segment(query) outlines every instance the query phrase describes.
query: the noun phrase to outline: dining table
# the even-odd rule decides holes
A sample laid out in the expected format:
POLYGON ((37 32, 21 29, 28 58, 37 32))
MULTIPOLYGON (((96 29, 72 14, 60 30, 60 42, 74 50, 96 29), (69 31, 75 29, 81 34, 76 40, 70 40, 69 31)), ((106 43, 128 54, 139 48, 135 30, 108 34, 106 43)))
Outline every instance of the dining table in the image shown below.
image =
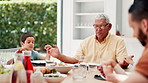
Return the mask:
POLYGON ((112 82, 101 80, 95 79, 94 76, 95 74, 88 73, 85 79, 81 81, 76 81, 72 79, 72 71, 71 71, 65 75, 67 75, 67 77, 60 83, 110 83, 112 82))
MULTIPOLYGON (((99 80, 94 78, 94 75, 99 75, 99 72, 91 73, 93 72, 88 72, 86 78, 82 81, 76 81, 72 79, 72 73, 73 75, 72 71, 72 69, 70 72, 66 74, 68 76, 60 83, 113 83, 105 80, 99 80)), ((131 73, 129 72, 133 71, 133 68, 126 68, 128 69, 124 69, 126 73, 131 73)))

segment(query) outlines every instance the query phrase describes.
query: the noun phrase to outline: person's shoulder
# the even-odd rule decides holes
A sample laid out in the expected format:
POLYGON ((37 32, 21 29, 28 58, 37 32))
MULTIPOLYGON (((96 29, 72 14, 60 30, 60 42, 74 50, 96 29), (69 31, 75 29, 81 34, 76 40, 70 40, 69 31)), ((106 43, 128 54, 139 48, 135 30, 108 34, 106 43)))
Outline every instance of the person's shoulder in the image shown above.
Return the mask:
POLYGON ((113 35, 115 34, 110 34, 111 39, 119 41, 123 41, 124 40, 121 36, 113 35))
POLYGON ((32 50, 32 53, 38 54, 38 52, 34 50, 32 50))

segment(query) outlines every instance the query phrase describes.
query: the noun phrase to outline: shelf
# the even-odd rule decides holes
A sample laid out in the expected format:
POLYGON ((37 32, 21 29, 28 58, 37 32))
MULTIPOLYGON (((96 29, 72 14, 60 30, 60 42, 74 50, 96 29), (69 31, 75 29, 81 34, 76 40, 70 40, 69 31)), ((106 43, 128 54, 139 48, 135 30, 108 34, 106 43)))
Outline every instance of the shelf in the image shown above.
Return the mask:
POLYGON ((95 16, 99 14, 103 14, 103 11, 102 13, 100 12, 98 13, 76 13, 75 15, 81 16, 82 15, 95 15, 95 16))
POLYGON ((73 18, 73 26, 74 24, 73 29, 73 40, 83 40, 83 39, 95 34, 94 27, 93 28, 94 21, 97 15, 100 14, 104 14, 105 12, 105 0, 74 0, 74 6, 73 4, 74 9, 73 14, 74 15, 73 18), (88 34, 83 34, 86 33, 88 34))
POLYGON ((93 28, 93 26, 75 26, 75 28, 85 28, 83 29, 88 28, 93 28))
POLYGON ((105 0, 77 0, 74 2, 96 2, 103 1, 105 0))

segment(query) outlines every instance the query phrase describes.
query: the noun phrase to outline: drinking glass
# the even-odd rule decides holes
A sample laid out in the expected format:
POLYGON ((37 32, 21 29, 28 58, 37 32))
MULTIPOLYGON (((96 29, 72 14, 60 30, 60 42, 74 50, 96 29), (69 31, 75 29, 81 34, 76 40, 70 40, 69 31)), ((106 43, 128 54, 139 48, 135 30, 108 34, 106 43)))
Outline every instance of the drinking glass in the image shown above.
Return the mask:
POLYGON ((16 60, 23 60, 23 53, 15 53, 13 59, 14 57, 14 62, 16 62, 16 60))
POLYGON ((73 71, 72 78, 74 81, 84 81, 86 79, 87 73, 87 66, 85 65, 78 64, 74 66, 72 70, 73 71))
POLYGON ((88 63, 88 71, 89 75, 91 78, 95 76, 93 75, 99 74, 99 71, 97 70, 97 66, 99 66, 99 64, 93 63, 88 63))

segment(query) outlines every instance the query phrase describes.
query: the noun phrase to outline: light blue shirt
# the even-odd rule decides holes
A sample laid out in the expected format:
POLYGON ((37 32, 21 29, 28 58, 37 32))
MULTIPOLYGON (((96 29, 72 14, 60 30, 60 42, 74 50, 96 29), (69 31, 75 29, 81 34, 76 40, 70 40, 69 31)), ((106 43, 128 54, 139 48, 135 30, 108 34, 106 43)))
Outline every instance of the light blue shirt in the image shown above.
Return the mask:
POLYGON ((40 55, 37 51, 33 50, 32 51, 31 60, 38 60, 42 57, 41 54, 40 55))

